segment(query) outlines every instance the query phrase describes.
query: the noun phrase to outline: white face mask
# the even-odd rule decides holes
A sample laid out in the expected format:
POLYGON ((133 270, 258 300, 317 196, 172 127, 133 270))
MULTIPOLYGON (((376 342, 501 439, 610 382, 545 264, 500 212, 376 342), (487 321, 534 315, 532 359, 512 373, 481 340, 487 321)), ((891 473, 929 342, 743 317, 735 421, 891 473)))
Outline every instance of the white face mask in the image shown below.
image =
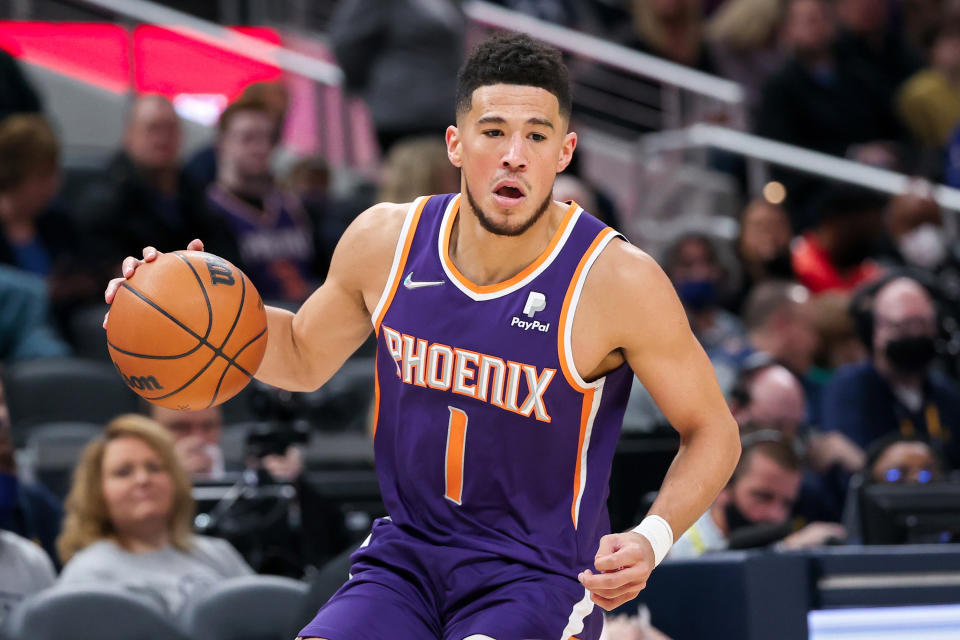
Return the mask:
POLYGON ((924 224, 901 237, 898 244, 898 249, 906 261, 912 265, 926 269, 931 269, 940 265, 947 256, 947 248, 943 230, 938 226, 931 224, 924 224))

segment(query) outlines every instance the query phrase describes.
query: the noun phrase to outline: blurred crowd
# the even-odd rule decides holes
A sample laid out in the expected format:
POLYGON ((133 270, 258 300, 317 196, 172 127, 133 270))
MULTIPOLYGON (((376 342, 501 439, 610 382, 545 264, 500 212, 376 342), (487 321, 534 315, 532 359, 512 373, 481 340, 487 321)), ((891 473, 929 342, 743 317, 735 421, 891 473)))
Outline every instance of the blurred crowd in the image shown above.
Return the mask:
MULTIPOLYGON (((501 0, 498 4, 741 83, 746 90, 750 129, 763 136, 918 176, 896 197, 778 169, 786 197, 745 197, 734 243, 704 232, 682 232, 656 255, 677 290, 695 334, 710 357, 743 434, 744 454, 728 488, 673 548, 671 560, 723 549, 769 546, 792 549, 863 541, 859 491, 877 484, 927 484, 948 481, 960 467, 960 254, 953 217, 934 201, 933 181, 960 186, 960 1, 924 0, 501 0)), ((461 2, 339 0, 328 37, 349 89, 366 100, 382 155, 378 180, 338 189, 343 170, 318 157, 296 158, 277 171, 290 98, 283 82, 253 83, 222 112, 209 144, 185 157, 178 115, 169 99, 153 94, 130 99, 121 146, 100 170, 72 180, 54 128, 44 115, 44 101, 11 57, 0 50, 0 363, 80 354, 100 324, 85 322, 91 308, 103 311, 102 291, 125 257, 148 245, 172 251, 195 237, 248 273, 266 303, 296 308, 324 279, 337 239, 353 217, 374 201, 406 202, 419 195, 459 190, 459 175, 446 159, 442 133, 453 120, 455 80, 468 38, 461 2)), ((116 418, 83 450, 65 503, 39 484, 19 479, 9 412, 0 404, 0 619, 23 596, 59 581, 123 584, 175 612, 207 585, 254 570, 228 542, 195 534, 190 482, 215 479, 231 471, 221 448, 223 417, 218 408, 186 415, 155 408, 116 418)), ((626 216, 574 166, 555 183, 555 198, 574 200, 615 227, 626 216)), ((631 396, 624 429, 631 435, 670 431, 649 395, 638 382, 631 396)), ((294 445, 262 456, 259 470, 279 482, 299 483, 304 467, 301 450, 294 445)), ((579 96, 610 80, 610 71, 574 68, 579 96)), ((630 621, 609 637, 656 637, 630 621)), ((588 104, 578 100, 573 120, 595 121, 588 104)))

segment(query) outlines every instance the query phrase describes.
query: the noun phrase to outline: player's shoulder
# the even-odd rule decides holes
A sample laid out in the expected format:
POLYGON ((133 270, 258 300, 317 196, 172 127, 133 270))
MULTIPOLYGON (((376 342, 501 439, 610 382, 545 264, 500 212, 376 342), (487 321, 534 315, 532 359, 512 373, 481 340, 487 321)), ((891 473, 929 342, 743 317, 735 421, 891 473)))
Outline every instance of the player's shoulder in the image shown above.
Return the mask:
POLYGON ((654 258, 644 251, 619 236, 608 243, 598 256, 589 273, 585 286, 590 289, 597 288, 616 295, 635 291, 639 292, 664 283, 666 276, 654 258))

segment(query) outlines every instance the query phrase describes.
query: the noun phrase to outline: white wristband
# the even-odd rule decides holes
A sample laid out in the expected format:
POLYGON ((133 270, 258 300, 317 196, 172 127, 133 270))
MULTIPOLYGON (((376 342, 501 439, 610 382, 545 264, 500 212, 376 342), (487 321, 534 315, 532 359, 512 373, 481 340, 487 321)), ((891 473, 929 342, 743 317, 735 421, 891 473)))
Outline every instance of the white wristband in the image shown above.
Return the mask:
POLYGON ((657 515, 647 515, 637 527, 631 530, 643 536, 650 542, 654 552, 654 557, 655 567, 659 565, 671 548, 674 542, 674 537, 672 529, 669 523, 663 518, 657 515))

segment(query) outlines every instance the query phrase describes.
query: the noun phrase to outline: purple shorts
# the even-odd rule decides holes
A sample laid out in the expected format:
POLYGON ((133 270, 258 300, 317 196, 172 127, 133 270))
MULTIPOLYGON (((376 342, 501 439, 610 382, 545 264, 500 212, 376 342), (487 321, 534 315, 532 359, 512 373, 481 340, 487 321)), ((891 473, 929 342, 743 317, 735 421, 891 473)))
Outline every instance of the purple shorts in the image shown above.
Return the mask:
POLYGON ((375 522, 368 545, 357 550, 352 557, 352 576, 320 610, 315 618, 298 634, 305 639, 315 637, 336 640, 598 640, 602 629, 602 611, 593 605, 585 588, 573 578, 542 572, 495 555, 451 547, 432 545, 408 534, 387 519, 375 522))

